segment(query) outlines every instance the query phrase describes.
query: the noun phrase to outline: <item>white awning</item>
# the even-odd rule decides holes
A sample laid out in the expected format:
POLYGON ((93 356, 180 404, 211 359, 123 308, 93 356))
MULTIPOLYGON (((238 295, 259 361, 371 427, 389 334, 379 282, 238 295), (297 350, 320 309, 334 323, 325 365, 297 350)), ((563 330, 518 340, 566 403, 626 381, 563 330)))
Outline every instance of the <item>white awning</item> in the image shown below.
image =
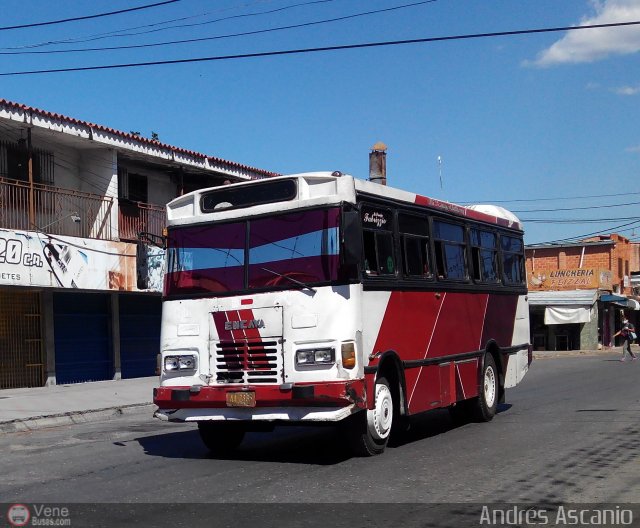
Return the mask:
POLYGON ((548 325, 586 323, 591 321, 591 306, 547 306, 545 310, 544 324, 548 325))
POLYGON ((590 307, 596 302, 598 290, 593 289, 589 290, 550 291, 531 291, 528 293, 529 305, 536 306, 577 306, 590 307))

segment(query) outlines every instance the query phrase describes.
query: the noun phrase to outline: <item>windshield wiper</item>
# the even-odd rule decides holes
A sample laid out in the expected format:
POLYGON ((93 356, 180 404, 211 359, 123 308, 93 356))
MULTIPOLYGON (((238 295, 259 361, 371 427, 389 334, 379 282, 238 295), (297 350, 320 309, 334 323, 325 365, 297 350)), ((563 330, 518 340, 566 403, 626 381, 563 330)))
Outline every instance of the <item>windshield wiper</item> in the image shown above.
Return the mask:
POLYGON ((267 268, 261 267, 261 269, 270 273, 288 280, 291 282, 300 286, 304 289, 308 289, 314 293, 316 293, 316 290, 312 287, 304 283, 286 275, 277 272, 267 268))

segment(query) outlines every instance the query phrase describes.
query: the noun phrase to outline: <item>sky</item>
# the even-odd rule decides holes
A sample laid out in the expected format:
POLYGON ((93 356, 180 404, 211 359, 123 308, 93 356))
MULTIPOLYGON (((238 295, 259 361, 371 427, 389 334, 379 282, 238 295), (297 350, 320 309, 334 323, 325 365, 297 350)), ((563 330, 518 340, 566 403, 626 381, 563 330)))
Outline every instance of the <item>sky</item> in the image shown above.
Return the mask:
POLYGON ((162 142, 283 174, 327 170, 367 178, 369 149, 379 140, 387 144, 388 185, 435 198, 461 203, 493 203, 510 209, 523 221, 527 245, 613 232, 640 241, 640 25, 448 40, 307 53, 97 70, 16 75, 20 72, 214 57, 359 44, 640 21, 640 0, 178 0, 148 7, 163 0, 64 0, 2 0, 3 16, 0 25, 0 98, 148 137, 155 133, 162 142), (137 8, 144 9, 62 23, 43 23, 137 8))

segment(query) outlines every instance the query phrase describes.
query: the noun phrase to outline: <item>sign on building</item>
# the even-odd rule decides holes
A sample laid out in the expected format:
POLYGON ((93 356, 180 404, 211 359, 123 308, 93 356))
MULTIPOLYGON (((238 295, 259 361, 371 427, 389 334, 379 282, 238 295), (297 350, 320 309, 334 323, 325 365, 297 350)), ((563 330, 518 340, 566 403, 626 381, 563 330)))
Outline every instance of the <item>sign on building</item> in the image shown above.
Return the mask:
POLYGON ((528 279, 528 288, 533 291, 548 290, 602 289, 612 290, 612 275, 611 271, 605 269, 591 268, 577 268, 575 269, 567 269, 544 271, 535 271, 529 274, 528 279))

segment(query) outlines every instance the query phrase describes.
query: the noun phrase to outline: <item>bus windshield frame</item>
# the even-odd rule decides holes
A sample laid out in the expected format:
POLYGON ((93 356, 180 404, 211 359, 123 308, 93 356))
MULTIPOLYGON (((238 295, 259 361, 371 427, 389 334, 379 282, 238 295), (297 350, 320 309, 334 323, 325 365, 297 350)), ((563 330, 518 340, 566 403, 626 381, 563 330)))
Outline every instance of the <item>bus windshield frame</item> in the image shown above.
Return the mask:
POLYGON ((302 209, 275 215, 246 217, 232 221, 202 223, 193 225, 169 227, 167 239, 167 263, 163 293, 165 299, 175 299, 240 295, 266 291, 300 289, 311 286, 321 286, 342 282, 340 246, 340 230, 341 206, 326 207, 302 209))

